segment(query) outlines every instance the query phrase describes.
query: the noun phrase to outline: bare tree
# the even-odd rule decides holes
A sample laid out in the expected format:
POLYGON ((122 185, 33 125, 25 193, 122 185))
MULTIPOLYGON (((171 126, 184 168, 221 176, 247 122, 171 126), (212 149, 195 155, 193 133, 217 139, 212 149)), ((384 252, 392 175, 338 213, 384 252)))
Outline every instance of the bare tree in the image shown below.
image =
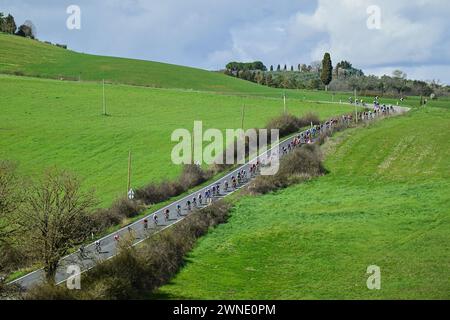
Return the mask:
POLYGON ((19 211, 18 223, 24 228, 27 244, 27 248, 34 257, 44 265, 47 281, 53 284, 60 259, 68 253, 70 249, 84 241, 89 234, 91 228, 89 224, 88 212, 95 204, 93 192, 82 192, 79 179, 67 172, 54 169, 47 171, 42 178, 29 189, 26 195, 24 204, 19 211))
POLYGON ((0 161, 0 246, 6 242, 7 240, 11 238, 16 229, 13 222, 12 215, 17 209, 21 200, 20 184, 16 174, 16 166, 14 163, 7 161, 0 161))

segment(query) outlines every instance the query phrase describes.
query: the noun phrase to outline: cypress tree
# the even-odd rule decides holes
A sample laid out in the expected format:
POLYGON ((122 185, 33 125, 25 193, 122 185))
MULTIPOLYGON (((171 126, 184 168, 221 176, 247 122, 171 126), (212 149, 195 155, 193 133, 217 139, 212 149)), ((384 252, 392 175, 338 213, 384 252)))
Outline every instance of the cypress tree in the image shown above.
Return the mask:
POLYGON ((332 80, 332 64, 331 57, 329 53, 325 53, 324 57, 322 61, 322 65, 321 80, 322 82, 325 86, 326 91, 328 90, 328 86, 332 80))

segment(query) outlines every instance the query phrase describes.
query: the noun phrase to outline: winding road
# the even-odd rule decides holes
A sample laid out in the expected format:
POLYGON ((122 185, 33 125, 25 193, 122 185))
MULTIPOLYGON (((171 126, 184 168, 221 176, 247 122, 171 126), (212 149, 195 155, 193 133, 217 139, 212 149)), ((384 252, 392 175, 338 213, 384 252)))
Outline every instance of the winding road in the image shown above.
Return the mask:
MULTIPOLYGON (((259 160, 264 157, 268 157, 279 152, 281 157, 283 153, 278 151, 288 146, 299 133, 298 133, 282 141, 265 152, 232 171, 223 177, 183 198, 172 203, 150 214, 123 228, 100 239, 100 250, 96 246, 95 242, 85 246, 83 255, 79 251, 68 255, 61 259, 56 275, 56 283, 60 284, 68 280, 74 273, 68 273, 68 267, 74 265, 78 266, 81 273, 85 272, 92 268, 97 264, 114 257, 117 253, 118 243, 115 237, 123 238, 132 233, 133 245, 137 245, 157 233, 181 221, 193 211, 187 210, 187 201, 192 201, 194 196, 198 198, 199 194, 205 195, 205 191, 217 185, 220 185, 220 192, 211 200, 216 201, 233 193, 245 186, 255 177, 250 175, 250 167, 259 160), (237 189, 232 190, 230 181, 232 176, 236 176, 242 170, 246 171, 248 177, 238 184, 237 189), (170 214, 169 219, 165 222, 164 215, 165 210, 170 209, 170 214), (230 186, 229 190, 224 190, 224 182, 229 181, 230 186), (177 213, 177 205, 181 205, 182 211, 180 217, 177 213), (158 225, 154 225, 153 218, 156 215, 158 219, 158 225), (148 227, 145 228, 144 219, 148 220, 148 227)), ((45 274, 42 268, 23 276, 9 283, 19 285, 23 288, 27 289, 34 285, 38 284, 45 280, 45 274)), ((394 107, 396 112, 403 113, 408 108, 398 107, 394 107)), ((203 198, 204 203, 197 206, 200 208, 208 206, 203 198)))

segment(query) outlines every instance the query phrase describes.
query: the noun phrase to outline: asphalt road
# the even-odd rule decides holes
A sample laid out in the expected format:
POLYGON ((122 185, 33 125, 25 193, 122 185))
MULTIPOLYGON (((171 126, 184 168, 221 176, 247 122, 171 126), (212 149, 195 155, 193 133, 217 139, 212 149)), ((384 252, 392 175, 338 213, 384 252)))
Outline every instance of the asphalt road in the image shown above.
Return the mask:
MULTIPOLYGON (((119 240, 132 234, 133 245, 137 245, 151 236, 181 221, 193 211, 187 209, 187 201, 192 201, 193 197, 202 194, 203 200, 203 204, 198 204, 198 208, 206 207, 205 198, 205 191, 215 186, 220 186, 220 193, 211 200, 216 201, 233 193, 248 184, 256 175, 250 175, 250 166, 265 156, 269 157, 279 152, 281 158, 283 147, 287 147, 290 142, 300 134, 296 134, 284 140, 264 153, 232 171, 227 175, 179 200, 172 203, 123 228, 100 239, 100 248, 97 248, 95 242, 85 246, 83 255, 79 252, 74 253, 62 258, 56 274, 56 283, 60 284, 66 281, 72 274, 67 273, 67 267, 71 265, 78 265, 82 273, 92 268, 97 264, 102 262, 115 256, 117 252, 118 242, 114 237, 119 236, 119 240), (236 189, 232 189, 231 184, 231 176, 237 177, 238 172, 245 170, 247 177, 238 185, 236 189), (166 209, 170 209, 169 219, 165 220, 164 213, 166 209), (156 226, 152 217, 156 215, 158 219, 158 223, 156 226), (181 205, 181 216, 177 212, 177 205, 181 205), (229 184, 229 188, 225 191, 224 184, 227 180, 229 184), (148 227, 144 228, 144 219, 148 219, 148 227)), ((39 269, 13 281, 9 284, 16 284, 26 289, 43 281, 45 278, 43 269, 39 269)), ((404 108, 399 107, 395 107, 397 112, 405 112, 404 108)))

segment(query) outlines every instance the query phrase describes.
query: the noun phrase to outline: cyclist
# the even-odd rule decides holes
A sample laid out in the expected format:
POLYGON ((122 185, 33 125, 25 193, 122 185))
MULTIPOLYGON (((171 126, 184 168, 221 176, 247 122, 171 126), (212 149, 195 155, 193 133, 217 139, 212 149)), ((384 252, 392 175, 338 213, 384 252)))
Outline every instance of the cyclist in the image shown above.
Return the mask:
POLYGON ((95 243, 95 249, 97 252, 98 253, 102 252, 101 251, 101 244, 99 240, 98 239, 95 243))
POLYGON ((228 189, 228 181, 225 180, 224 183, 224 191, 226 192, 228 189))
POLYGON ((79 249, 80 255, 80 256, 83 260, 85 257, 85 246, 83 245, 81 245, 79 249))
POLYGON ((117 233, 114 237, 114 239, 117 243, 119 241, 119 237, 120 238, 118 234, 117 233))
POLYGON ((198 196, 199 205, 202 205, 203 202, 201 201, 203 201, 201 192, 198 196))
POLYGON ((166 209, 164 213, 165 221, 168 221, 170 216, 170 210, 168 209, 166 209))
POLYGON ((197 207, 197 200, 195 196, 194 196, 192 200, 192 203, 194 207, 197 207))
POLYGON ((178 217, 181 216, 181 205, 179 204, 177 204, 177 215, 178 217))
POLYGON ((190 211, 191 209, 191 201, 188 200, 186 204, 188 210, 190 211))
POLYGON ((211 190, 209 189, 208 188, 205 192, 206 204, 209 204, 210 203, 211 195, 211 190))
POLYGON ((147 230, 148 228, 148 221, 149 220, 145 219, 143 221, 144 230, 147 230))
POLYGON ((158 218, 156 214, 154 214, 153 217, 153 221, 156 226, 158 225, 158 218))

